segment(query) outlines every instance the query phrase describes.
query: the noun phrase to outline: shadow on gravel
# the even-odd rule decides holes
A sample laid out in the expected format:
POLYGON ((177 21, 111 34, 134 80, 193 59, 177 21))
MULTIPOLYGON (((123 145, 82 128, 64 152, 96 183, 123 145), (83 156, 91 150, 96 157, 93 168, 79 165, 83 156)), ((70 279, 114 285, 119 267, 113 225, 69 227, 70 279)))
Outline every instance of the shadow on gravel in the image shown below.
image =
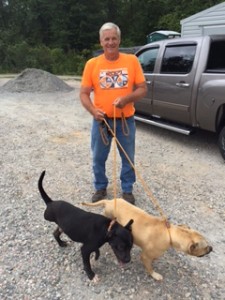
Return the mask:
POLYGON ((220 154, 218 146, 218 137, 216 133, 206 131, 198 129, 197 131, 190 135, 185 135, 167 130, 165 129, 149 125, 144 123, 138 122, 136 122, 137 128, 138 131, 145 132, 146 134, 150 133, 155 137, 157 138, 157 136, 161 139, 169 140, 172 142, 177 143, 183 145, 181 146, 189 147, 189 149, 197 150, 200 152, 210 152, 211 154, 216 156, 220 154))

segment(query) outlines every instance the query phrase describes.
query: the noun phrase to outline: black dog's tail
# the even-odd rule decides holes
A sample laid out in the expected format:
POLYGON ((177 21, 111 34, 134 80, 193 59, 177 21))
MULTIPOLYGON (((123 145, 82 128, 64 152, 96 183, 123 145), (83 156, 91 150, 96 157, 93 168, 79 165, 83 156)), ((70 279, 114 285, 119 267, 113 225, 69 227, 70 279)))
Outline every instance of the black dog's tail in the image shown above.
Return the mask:
POLYGON ((46 205, 51 202, 52 202, 52 200, 47 194, 44 189, 42 184, 44 176, 45 176, 45 171, 43 171, 40 176, 39 180, 38 181, 38 188, 41 195, 43 199, 46 204, 46 205))

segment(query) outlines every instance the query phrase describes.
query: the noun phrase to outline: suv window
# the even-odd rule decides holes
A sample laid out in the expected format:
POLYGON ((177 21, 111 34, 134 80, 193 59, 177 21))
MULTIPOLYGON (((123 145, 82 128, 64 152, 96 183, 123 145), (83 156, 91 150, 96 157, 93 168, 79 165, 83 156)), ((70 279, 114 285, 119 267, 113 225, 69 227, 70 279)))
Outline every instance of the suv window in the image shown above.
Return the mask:
POLYGON ((146 50, 139 55, 138 54, 138 58, 144 72, 145 73, 152 73, 154 69, 155 63, 159 48, 151 48, 146 50))
POLYGON ((166 47, 164 54, 163 61, 162 59, 161 73, 165 73, 184 74, 188 73, 191 71, 193 63, 196 50, 196 45, 191 44, 193 45, 175 45, 166 47))

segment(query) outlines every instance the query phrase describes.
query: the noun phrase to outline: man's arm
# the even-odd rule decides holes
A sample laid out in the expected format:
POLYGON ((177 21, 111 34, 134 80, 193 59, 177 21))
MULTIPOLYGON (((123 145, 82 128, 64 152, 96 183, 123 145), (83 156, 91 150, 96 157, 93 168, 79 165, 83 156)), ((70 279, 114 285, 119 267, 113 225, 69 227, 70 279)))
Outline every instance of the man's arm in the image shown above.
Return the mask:
POLYGON ((135 102, 139 100, 145 96, 147 92, 147 86, 146 82, 142 82, 142 83, 136 85, 134 91, 128 95, 127 95, 123 97, 119 97, 114 101, 114 105, 119 108, 122 108, 127 104, 131 102, 135 103, 135 102))
POLYGON ((101 121, 103 120, 105 115, 103 111, 99 109, 98 109, 94 106, 90 96, 91 94, 92 88, 90 87, 81 87, 80 92, 80 99, 82 104, 85 108, 96 120, 101 121))

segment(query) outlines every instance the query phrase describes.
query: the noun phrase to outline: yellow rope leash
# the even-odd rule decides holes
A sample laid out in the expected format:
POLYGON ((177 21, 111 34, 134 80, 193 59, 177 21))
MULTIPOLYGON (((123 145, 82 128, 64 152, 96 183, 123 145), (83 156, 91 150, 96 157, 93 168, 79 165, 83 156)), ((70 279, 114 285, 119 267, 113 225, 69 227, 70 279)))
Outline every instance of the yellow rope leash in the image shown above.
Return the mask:
MULTIPOLYGON (((114 198, 114 207, 115 215, 116 215, 117 193, 117 182, 116 165, 116 139, 117 141, 116 134, 116 108, 114 104, 114 123, 113 121, 114 127, 114 133, 113 138, 114 136, 113 143, 113 149, 114 154, 113 159, 114 157, 113 174, 114 182, 113 186, 114 198)), ((110 127, 108 123, 105 121, 107 127, 110 127)))
MULTIPOLYGON (((123 152, 134 171, 137 177, 138 177, 142 184, 144 189, 147 194, 151 199, 153 203, 158 210, 162 218, 166 220, 167 223, 167 218, 160 206, 158 202, 149 188, 137 170, 136 170, 134 165, 125 151, 120 143, 116 137, 116 135, 109 125, 105 119, 103 119, 103 120, 107 127, 110 132, 114 138, 114 149, 115 147, 114 154, 114 163, 116 158, 116 142, 120 148, 123 152)), ((116 163, 115 163, 114 164, 114 209, 116 209, 116 168, 116 163)), ((114 111, 114 130, 116 129, 115 124, 116 120, 115 115, 115 108, 114 111)))

